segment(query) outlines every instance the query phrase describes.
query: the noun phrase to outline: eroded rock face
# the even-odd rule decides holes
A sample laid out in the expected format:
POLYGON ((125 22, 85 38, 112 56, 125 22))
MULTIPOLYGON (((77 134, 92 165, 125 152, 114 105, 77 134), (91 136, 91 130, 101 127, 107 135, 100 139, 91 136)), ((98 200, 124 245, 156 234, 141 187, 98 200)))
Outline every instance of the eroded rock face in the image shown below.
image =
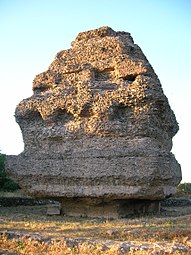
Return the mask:
POLYGON ((140 199, 155 200, 162 199, 174 193, 177 185, 181 179, 181 173, 180 166, 171 152, 172 144, 172 138, 178 130, 178 125, 156 74, 141 50, 134 42, 129 33, 123 32, 116 32, 107 26, 81 33, 77 36, 70 49, 59 52, 49 67, 47 71, 36 76, 33 82, 33 88, 34 94, 29 98, 24 100, 17 106, 15 115, 22 132, 25 146, 24 152, 17 156, 8 156, 7 161, 7 171, 20 185, 27 193, 35 197, 68 198, 124 199, 140 199))

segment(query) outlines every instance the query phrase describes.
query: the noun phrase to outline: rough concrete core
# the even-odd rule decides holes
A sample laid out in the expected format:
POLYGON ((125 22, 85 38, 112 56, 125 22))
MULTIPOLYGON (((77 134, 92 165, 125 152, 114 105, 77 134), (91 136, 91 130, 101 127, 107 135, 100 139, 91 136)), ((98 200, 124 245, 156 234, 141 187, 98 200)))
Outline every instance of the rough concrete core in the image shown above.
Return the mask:
POLYGON ((124 218, 128 217, 141 216, 155 214, 160 214, 160 201, 140 200, 135 200, 131 199, 129 200, 125 199, 117 200, 99 199, 93 198, 95 199, 89 198, 76 198, 70 199, 66 198, 62 200, 62 214, 65 215, 85 217, 89 217, 108 218, 112 219, 113 218, 124 218))
POLYGON ((103 214, 106 218, 109 214, 125 216, 140 207, 140 201, 144 201, 143 211, 158 211, 151 205, 159 203, 151 202, 161 200, 174 194, 177 186, 181 180, 181 171, 180 166, 171 152, 172 146, 172 139, 178 130, 178 125, 174 114, 163 91, 159 80, 152 67, 137 44, 135 44, 130 34, 126 32, 117 32, 108 27, 102 27, 97 29, 80 33, 72 44, 70 49, 58 52, 54 60, 46 71, 36 76, 33 82, 33 95, 19 103, 15 112, 16 119, 21 129, 25 146, 23 151, 19 156, 7 156, 6 167, 7 171, 12 178, 16 180, 26 193, 36 198, 55 198, 63 203, 63 212, 71 215, 78 214, 95 216, 92 201, 102 201, 101 205, 96 202, 97 215, 103 214), (132 204, 137 204, 132 210, 132 204), (146 206, 150 200, 150 206, 146 206), (80 207, 80 203, 85 205, 80 207))

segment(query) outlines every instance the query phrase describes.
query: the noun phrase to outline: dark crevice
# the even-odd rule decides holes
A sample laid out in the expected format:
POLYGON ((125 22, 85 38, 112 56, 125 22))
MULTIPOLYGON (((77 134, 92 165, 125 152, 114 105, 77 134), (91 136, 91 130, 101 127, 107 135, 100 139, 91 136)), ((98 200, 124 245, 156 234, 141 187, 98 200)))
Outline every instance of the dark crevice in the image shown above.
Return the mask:
POLYGON ((64 124, 70 121, 71 120, 75 119, 74 118, 72 114, 63 109, 57 109, 51 117, 51 120, 56 123, 60 123, 64 124))
POLYGON ((79 115, 81 117, 89 117, 93 114, 92 113, 91 105, 88 103, 84 105, 82 110, 79 115))
POLYGON ((135 80, 137 76, 135 75, 128 75, 124 77, 123 76, 123 80, 127 81, 131 81, 131 82, 135 81, 135 80))
POLYGON ((46 86, 41 86, 33 89, 34 93, 38 94, 39 93, 46 92, 44 91, 48 90, 48 87, 46 86))
POLYGON ((57 74, 57 76, 56 74, 54 78, 55 80, 55 84, 57 84, 61 83, 62 79, 62 75, 61 74, 57 74))
POLYGON ((112 77, 112 73, 114 70, 114 68, 112 67, 108 68, 107 68, 101 71, 100 70, 96 70, 95 73, 95 80, 107 80, 112 77))
POLYGON ((42 117, 38 110, 32 109, 34 110, 28 110, 25 114, 24 116, 17 116, 17 122, 20 123, 21 119, 23 119, 29 123, 32 123, 34 126, 34 122, 41 121, 42 121, 42 117))

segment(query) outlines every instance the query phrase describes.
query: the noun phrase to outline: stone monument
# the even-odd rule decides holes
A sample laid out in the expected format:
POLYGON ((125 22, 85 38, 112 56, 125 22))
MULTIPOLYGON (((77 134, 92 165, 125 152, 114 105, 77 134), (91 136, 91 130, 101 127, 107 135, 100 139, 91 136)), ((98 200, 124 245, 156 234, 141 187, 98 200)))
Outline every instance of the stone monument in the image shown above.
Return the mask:
POLYGON ((46 71, 36 76, 33 82, 33 95, 19 103, 16 109, 15 116, 22 132, 24 144, 24 151, 18 156, 11 155, 7 157, 6 166, 7 171, 12 178, 17 181, 24 191, 33 197, 54 199, 62 202, 62 214, 98 217, 125 217, 132 214, 155 212, 159 210, 159 201, 174 194, 177 186, 181 180, 181 171, 180 166, 171 152, 172 144, 172 138, 178 130, 178 125, 174 114, 169 105, 167 98, 164 94, 159 80, 152 67, 140 48, 134 42, 130 34, 126 32, 116 32, 108 27, 102 27, 97 29, 80 33, 72 44, 70 49, 58 52, 54 60, 46 71))

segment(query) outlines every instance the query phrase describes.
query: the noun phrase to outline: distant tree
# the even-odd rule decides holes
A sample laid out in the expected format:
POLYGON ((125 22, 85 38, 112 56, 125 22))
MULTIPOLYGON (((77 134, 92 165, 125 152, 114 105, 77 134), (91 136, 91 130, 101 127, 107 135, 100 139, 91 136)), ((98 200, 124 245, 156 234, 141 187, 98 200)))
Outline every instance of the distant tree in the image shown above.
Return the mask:
POLYGON ((19 185, 12 180, 8 177, 5 171, 5 163, 6 155, 1 153, 0 154, 0 190, 3 191, 14 191, 19 189, 19 185))
POLYGON ((4 182, 5 182, 5 170, 4 165, 5 159, 5 155, 0 153, 0 190, 2 190, 4 182))
POLYGON ((182 183, 180 184, 179 184, 177 188, 177 191, 180 195, 180 193, 184 195, 191 195, 191 183, 182 183))

